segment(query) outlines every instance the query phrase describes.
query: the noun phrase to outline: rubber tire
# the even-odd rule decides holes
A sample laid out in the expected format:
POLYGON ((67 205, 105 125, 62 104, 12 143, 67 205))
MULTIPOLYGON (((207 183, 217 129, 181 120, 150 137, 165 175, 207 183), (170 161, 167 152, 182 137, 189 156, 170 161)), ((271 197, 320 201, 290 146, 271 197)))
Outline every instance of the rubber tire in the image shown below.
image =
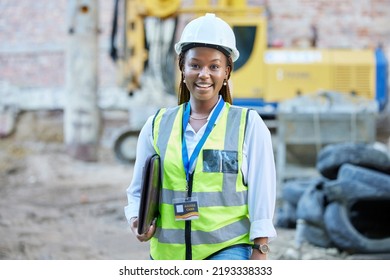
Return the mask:
POLYGON ((283 186, 282 193, 283 202, 281 207, 278 210, 276 217, 276 226, 284 228, 295 228, 297 218, 296 213, 296 209, 299 201, 301 197, 306 190, 310 188, 316 187, 323 184, 325 178, 320 177, 318 178, 303 178, 291 180, 287 181, 283 186))
POLYGON ((362 182, 372 186, 378 188, 384 189, 390 191, 390 175, 379 171, 355 165, 349 164, 343 164, 339 170, 338 179, 341 180, 354 180, 362 182))
POLYGON ((336 201, 348 203, 353 203, 358 200, 367 198, 374 199, 381 199, 390 196, 390 175, 385 174, 377 171, 349 164, 344 164, 341 168, 337 180, 329 181, 324 183, 324 191, 328 200, 331 201, 336 201))
POLYGON ((336 179, 339 169, 343 164, 348 163, 380 171, 387 174, 390 174, 390 156, 383 151, 373 147, 372 145, 363 143, 342 143, 338 144, 333 144, 325 146, 319 153, 317 158, 316 167, 320 174, 329 179, 336 179))
POLYGON ((283 200, 288 202, 292 204, 292 205, 296 207, 301 197, 306 190, 312 187, 319 186, 317 185, 322 185, 325 179, 320 177, 318 178, 305 178, 290 180, 285 183, 284 184, 282 190, 282 196, 283 200))
POLYGON ((325 227, 326 226, 319 226, 308 223, 304 221, 303 223, 299 223, 297 224, 296 235, 300 235, 301 236, 296 236, 296 239, 299 238, 301 242, 306 241, 316 246, 318 246, 324 248, 334 247, 334 244, 330 238, 325 227))
POLYGON ((275 226, 282 228, 290 228, 292 229, 296 227, 296 206, 287 201, 283 201, 281 207, 277 210, 275 226))
POLYGON ((333 202, 326 207, 324 218, 326 229, 331 239, 336 246, 350 253, 390 253, 390 238, 376 239, 371 239, 367 238, 361 234, 354 228, 349 219, 347 207, 344 203, 333 202))
POLYGON ((324 216, 325 209, 327 202, 324 191, 321 186, 312 186, 304 192, 298 203, 296 213, 297 219, 301 219, 308 223, 312 224, 319 227, 325 228, 323 214, 324 216))
POLYGON ((117 160, 124 164, 133 164, 135 161, 135 156, 136 154, 135 151, 133 156, 126 155, 122 150, 122 146, 126 143, 125 142, 132 138, 134 138, 134 141, 137 141, 140 132, 138 131, 133 130, 129 129, 123 129, 116 137, 114 143, 113 148, 115 156, 117 160))

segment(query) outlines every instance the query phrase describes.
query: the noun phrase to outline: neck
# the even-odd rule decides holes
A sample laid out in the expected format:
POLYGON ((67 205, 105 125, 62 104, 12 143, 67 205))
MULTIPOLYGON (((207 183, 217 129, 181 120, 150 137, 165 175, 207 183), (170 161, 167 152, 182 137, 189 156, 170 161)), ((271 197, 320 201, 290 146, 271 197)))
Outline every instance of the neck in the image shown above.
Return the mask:
POLYGON ((191 111, 191 115, 198 116, 196 117, 203 116, 208 116, 218 102, 218 96, 216 99, 204 101, 194 100, 190 99, 191 111))

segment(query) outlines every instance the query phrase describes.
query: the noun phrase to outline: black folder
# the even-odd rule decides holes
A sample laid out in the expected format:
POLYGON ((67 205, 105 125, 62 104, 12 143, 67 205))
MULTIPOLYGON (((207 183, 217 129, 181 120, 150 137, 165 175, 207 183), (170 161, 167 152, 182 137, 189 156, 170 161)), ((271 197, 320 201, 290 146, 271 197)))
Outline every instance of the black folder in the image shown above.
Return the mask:
POLYGON ((142 180, 141 191, 140 205, 139 209, 138 222, 138 234, 142 234, 147 232, 154 219, 157 217, 159 210, 159 201, 161 185, 161 174, 160 159, 159 155, 155 154, 155 155, 148 157, 145 163, 142 180))

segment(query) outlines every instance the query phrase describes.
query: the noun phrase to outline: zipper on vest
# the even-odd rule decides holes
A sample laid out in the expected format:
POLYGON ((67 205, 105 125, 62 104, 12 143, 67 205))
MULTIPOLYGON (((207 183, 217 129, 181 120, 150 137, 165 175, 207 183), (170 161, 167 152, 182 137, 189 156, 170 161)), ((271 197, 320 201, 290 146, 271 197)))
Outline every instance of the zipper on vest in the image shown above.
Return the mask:
MULTIPOLYGON (((191 233, 191 220, 187 221, 185 221, 185 236, 186 256, 186 260, 192 260, 192 252, 191 233)), ((192 195, 193 174, 194 173, 190 173, 189 177, 189 181, 187 183, 187 197, 191 197, 192 195)))

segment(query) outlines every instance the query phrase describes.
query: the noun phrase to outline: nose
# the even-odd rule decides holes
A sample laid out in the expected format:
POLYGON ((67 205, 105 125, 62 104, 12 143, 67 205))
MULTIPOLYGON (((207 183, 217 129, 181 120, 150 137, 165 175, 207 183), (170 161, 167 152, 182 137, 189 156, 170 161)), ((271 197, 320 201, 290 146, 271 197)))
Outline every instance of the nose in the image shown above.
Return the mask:
POLYGON ((200 69, 199 76, 202 77, 208 77, 210 74, 210 72, 208 68, 207 67, 203 67, 200 69))

